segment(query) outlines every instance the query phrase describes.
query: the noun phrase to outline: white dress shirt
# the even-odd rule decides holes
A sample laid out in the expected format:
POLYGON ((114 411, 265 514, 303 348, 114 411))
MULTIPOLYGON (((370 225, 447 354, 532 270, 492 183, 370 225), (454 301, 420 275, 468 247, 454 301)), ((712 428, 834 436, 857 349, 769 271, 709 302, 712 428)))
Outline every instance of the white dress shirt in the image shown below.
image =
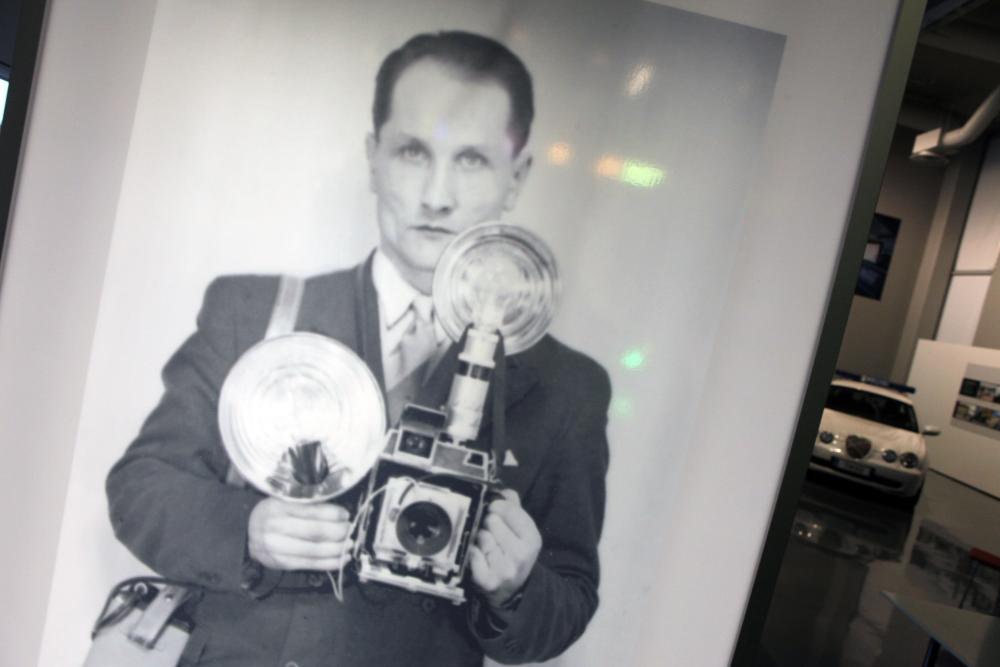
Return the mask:
MULTIPOLYGON (((380 340, 383 368, 387 367, 388 358, 396 349, 403 335, 410 327, 416 315, 411 308, 415 299, 420 298, 429 299, 405 280, 392 262, 381 250, 377 249, 374 256, 372 268, 372 279, 378 296, 379 308, 380 340)), ((436 315, 432 314, 437 348, 432 357, 431 369, 448 345, 449 340, 436 315)))

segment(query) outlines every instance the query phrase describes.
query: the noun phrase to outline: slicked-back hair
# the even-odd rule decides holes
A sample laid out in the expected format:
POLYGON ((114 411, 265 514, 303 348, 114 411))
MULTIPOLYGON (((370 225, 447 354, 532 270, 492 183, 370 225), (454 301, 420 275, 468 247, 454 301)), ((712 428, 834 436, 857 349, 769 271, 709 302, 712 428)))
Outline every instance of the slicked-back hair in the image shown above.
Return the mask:
POLYGON ((508 126, 513 145, 513 151, 516 156, 527 142, 534 113, 533 90, 531 76, 521 59, 505 46, 491 38, 465 31, 442 31, 416 35, 386 57, 376 75, 375 92, 372 110, 374 131, 377 139, 381 128, 390 116, 393 90, 398 79, 407 68, 418 61, 428 59, 453 67, 462 75, 476 81, 492 81, 502 86, 510 96, 511 110, 508 126))

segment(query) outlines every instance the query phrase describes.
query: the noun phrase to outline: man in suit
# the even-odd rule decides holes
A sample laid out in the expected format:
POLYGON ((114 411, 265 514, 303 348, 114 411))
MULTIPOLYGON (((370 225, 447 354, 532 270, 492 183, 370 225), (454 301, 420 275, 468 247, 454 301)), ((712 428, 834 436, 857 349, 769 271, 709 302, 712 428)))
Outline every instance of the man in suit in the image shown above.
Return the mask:
MULTIPOLYGON (((229 370, 243 352, 263 337, 278 288, 277 277, 245 276, 219 278, 208 288, 195 331, 164 368, 165 394, 107 480, 111 520, 119 540, 161 575, 206 589, 193 611, 196 627, 185 652, 186 665, 479 665, 484 654, 504 663, 540 661, 559 654, 581 634, 597 606, 598 544, 604 512, 604 481, 608 458, 605 425, 610 391, 606 373, 596 363, 547 336, 529 350, 507 358, 505 441, 499 473, 508 490, 490 505, 469 557, 469 604, 459 607, 404 590, 349 581, 341 604, 330 593, 325 573, 349 566, 351 492, 331 503, 298 505, 225 483, 230 466, 215 422, 219 390, 229 370)), ((308 279, 295 329, 320 333, 344 342, 361 355, 385 389, 390 407, 413 398, 430 405, 443 403, 456 353, 427 305, 434 268, 450 239, 473 224, 498 219, 514 205, 532 165, 526 146, 533 114, 531 78, 520 59, 494 40, 461 31, 416 36, 387 57, 377 74, 372 131, 366 145, 381 241, 373 256, 359 268, 308 279)), ((488 428, 480 443, 492 447, 488 428)))

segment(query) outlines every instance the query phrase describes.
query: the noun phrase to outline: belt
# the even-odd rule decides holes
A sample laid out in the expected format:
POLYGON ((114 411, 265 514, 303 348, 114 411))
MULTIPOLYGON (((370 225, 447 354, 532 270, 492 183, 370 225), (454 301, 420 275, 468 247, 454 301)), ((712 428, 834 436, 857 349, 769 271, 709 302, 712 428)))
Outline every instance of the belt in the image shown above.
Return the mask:
MULTIPOLYGON (((399 589, 378 584, 360 587, 361 593, 370 603, 385 604, 393 600, 403 600, 417 606, 427 613, 432 613, 439 607, 446 609, 452 608, 451 604, 443 605, 440 600, 430 595, 419 593, 407 593, 399 589)), ((332 586, 326 572, 308 571, 285 571, 278 585, 272 590, 273 594, 296 594, 323 593, 332 594, 332 586)), ((357 578, 353 576, 345 576, 344 583, 345 588, 357 584, 357 578)))

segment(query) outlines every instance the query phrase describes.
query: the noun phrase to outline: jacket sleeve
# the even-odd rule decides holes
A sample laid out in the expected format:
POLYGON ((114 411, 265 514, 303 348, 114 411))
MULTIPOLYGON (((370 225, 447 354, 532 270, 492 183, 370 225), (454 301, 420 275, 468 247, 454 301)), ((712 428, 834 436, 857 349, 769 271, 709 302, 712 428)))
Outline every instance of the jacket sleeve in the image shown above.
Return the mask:
POLYGON ((238 353, 233 303, 239 299, 233 280, 217 279, 207 290, 196 331, 169 360, 163 370, 164 396, 142 426, 140 433, 110 472, 106 484, 111 522, 117 537, 134 555, 164 577, 217 590, 239 591, 242 583, 247 527, 250 513, 262 496, 252 490, 225 485, 229 461, 220 440, 216 414, 220 387, 238 353))
POLYGON ((562 434, 549 453, 537 487, 523 505, 534 519, 542 537, 542 550, 513 610, 497 613, 487 609, 484 601, 474 597, 470 610, 473 629, 485 653, 499 663, 517 664, 547 660, 559 655, 581 635, 597 608, 599 575, 598 544, 602 528, 605 504, 605 479, 609 458, 606 429, 610 390, 607 373, 588 359, 588 374, 565 386, 575 386, 578 398, 569 401, 562 434))

